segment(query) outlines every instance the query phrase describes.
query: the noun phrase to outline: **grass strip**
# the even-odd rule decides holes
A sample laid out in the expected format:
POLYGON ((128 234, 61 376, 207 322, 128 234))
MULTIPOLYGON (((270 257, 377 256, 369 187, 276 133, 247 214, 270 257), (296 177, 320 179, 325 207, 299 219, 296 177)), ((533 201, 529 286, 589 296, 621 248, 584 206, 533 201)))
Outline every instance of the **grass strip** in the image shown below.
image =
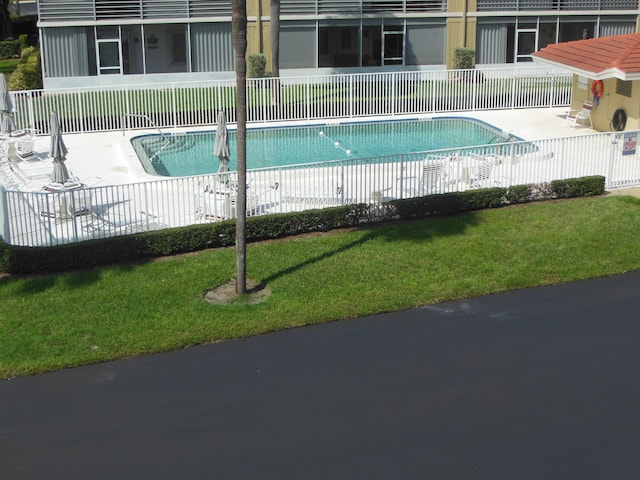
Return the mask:
POLYGON ((19 376, 114 359, 174 349, 195 344, 255 335, 287 328, 415 307, 439 302, 534 286, 562 283, 640 269, 640 200, 628 196, 611 196, 586 199, 538 203, 415 222, 384 225, 249 245, 247 255, 247 277, 267 283, 272 293, 262 304, 211 305, 203 300, 203 292, 227 282, 235 273, 235 249, 220 249, 133 265, 121 265, 65 274, 22 278, 8 278, 0 281, 0 378, 19 376))

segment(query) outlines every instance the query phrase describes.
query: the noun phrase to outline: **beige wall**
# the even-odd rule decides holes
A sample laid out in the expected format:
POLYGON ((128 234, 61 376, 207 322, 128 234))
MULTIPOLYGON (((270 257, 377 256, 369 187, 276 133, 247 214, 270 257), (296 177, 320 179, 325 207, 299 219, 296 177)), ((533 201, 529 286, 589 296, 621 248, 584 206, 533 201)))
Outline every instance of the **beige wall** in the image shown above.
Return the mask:
POLYGON ((247 34, 248 39, 247 55, 262 53, 266 56, 267 63, 266 68, 267 72, 271 72, 271 43, 270 22, 264 19, 270 16, 270 0, 247 0, 248 29, 247 34))
MULTIPOLYGON (((604 91, 598 106, 594 106, 591 114, 593 125, 595 130, 603 132, 612 130, 611 123, 614 113, 618 109, 622 109, 626 112, 627 120, 625 130, 633 130, 640 129, 640 81, 634 81, 632 87, 632 97, 630 98, 616 93, 616 87, 617 79, 608 79, 603 81, 604 91)), ((591 91, 592 79, 587 79, 586 84, 580 82, 578 76, 574 74, 573 81, 571 110, 578 110, 586 100, 593 101, 593 95, 591 91)))
POLYGON ((467 47, 475 50, 477 18, 467 16, 467 12, 474 12, 477 8, 477 0, 449 0, 448 5, 448 13, 455 16, 447 17, 447 27, 446 64, 447 68, 452 68, 453 64, 453 57, 455 49, 461 47, 467 47))

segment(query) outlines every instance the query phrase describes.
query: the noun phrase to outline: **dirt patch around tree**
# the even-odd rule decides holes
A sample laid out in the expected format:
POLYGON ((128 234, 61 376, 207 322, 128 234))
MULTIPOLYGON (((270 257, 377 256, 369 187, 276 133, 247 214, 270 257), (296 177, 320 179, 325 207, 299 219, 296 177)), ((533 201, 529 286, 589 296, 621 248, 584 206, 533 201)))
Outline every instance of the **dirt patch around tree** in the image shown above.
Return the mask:
POLYGON ((257 304, 262 302, 270 296, 271 292, 267 285, 261 283, 251 279, 247 279, 246 284, 246 294, 241 296, 236 293, 236 279, 231 279, 230 281, 214 289, 205 292, 204 299, 209 303, 222 305, 239 304, 257 304))

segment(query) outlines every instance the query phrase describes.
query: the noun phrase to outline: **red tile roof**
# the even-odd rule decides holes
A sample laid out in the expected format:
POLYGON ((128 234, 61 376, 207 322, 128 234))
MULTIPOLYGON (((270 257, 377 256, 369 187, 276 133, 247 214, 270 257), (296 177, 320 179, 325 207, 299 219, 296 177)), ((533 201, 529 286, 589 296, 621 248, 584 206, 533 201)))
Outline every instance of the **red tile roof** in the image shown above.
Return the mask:
POLYGON ((604 79, 609 78, 619 78, 623 80, 629 80, 640 79, 640 33, 622 35, 566 42, 550 45, 533 54, 533 59, 538 62, 552 65, 567 69, 579 74, 592 78, 604 79))

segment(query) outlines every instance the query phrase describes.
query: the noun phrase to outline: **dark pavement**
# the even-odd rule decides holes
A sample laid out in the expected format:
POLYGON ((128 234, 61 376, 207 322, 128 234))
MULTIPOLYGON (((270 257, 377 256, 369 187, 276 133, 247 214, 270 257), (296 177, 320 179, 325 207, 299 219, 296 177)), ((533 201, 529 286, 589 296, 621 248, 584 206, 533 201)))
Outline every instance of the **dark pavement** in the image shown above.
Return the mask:
POLYGON ((640 271, 624 275, 559 286, 532 289, 450 303, 420 309, 291 330, 258 337, 0 382, 0 475, 2 479, 450 479, 640 479, 640 271))

